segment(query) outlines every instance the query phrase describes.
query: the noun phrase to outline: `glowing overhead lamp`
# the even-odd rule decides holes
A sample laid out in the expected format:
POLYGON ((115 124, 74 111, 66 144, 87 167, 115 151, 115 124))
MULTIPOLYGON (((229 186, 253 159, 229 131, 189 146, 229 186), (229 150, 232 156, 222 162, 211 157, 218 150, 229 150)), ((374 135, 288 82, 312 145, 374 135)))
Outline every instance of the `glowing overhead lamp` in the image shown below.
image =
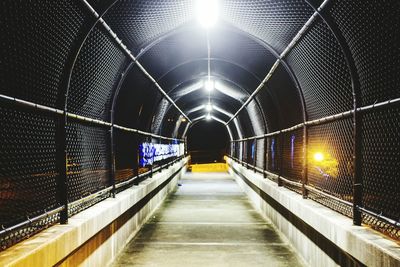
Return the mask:
POLYGON ((206 116, 206 120, 209 121, 213 118, 212 117, 210 113, 209 112, 206 116))
POLYGON ((218 5, 216 0, 197 0, 196 9, 197 7, 197 18, 201 26, 208 29, 215 25, 217 21, 218 17, 218 5))
POLYGON ((204 85, 205 89, 210 92, 213 91, 215 86, 214 85, 214 81, 211 79, 209 78, 205 80, 204 85))
POLYGON ((211 103, 209 101, 209 103, 205 105, 206 112, 207 111, 209 112, 212 111, 213 107, 211 103))
POLYGON ((325 158, 323 153, 319 152, 316 152, 314 155, 314 160, 317 162, 322 162, 324 159, 325 158))

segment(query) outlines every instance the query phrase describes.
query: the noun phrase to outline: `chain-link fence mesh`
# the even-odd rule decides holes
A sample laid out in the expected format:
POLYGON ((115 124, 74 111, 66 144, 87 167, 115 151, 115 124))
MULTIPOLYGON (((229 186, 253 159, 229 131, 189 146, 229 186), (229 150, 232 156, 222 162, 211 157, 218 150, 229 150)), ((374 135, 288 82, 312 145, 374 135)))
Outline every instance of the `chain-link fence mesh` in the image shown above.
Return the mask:
POLYGON ((140 135, 130 132, 124 131, 120 129, 114 129, 115 137, 115 167, 116 169, 115 174, 115 178, 116 184, 127 180, 133 177, 138 174, 139 170, 139 157, 138 159, 139 151, 139 145, 143 139, 140 135))
MULTIPOLYGON (((362 161, 363 193, 363 206, 368 209, 389 218, 396 220, 400 220, 400 206, 396 203, 400 203, 400 186, 398 176, 400 172, 400 153, 397 146, 400 142, 400 134, 398 130, 400 126, 400 107, 391 107, 393 108, 373 111, 363 114, 362 124, 363 128, 362 133, 362 144, 363 148, 362 161)), ((394 228, 389 225, 380 223, 376 218, 366 218, 366 222, 398 238, 400 237, 399 229, 394 228)))
POLYGON ((1 141, 0 166, 0 224, 6 227, 11 226, 30 217, 34 217, 42 213, 46 210, 50 210, 58 207, 56 196, 57 179, 58 173, 56 162, 56 155, 57 151, 56 140, 56 134, 57 120, 54 115, 43 114, 12 105, 2 105, 0 108, 0 119, 1 127, 0 131, 1 141))
POLYGON ((101 120, 108 120, 110 116, 112 91, 114 91, 114 87, 118 82, 121 77, 121 73, 125 70, 128 62, 128 58, 117 45, 110 35, 103 27, 99 25, 92 30, 83 46, 75 64, 71 79, 71 83, 68 94, 68 111, 75 114, 101 120))
POLYGON ((342 50, 327 25, 321 20, 316 20, 310 30, 309 30, 289 54, 287 58, 287 62, 293 69, 297 77, 303 92, 308 115, 308 119, 312 120, 350 110, 353 106, 352 86, 349 71, 342 50))
POLYGON ((299 129, 293 132, 289 132, 282 134, 283 144, 282 152, 283 154, 282 169, 282 173, 281 171, 282 176, 290 180, 298 182, 302 181, 304 165, 303 167, 304 152, 303 154, 304 149, 303 144, 303 129, 299 129))

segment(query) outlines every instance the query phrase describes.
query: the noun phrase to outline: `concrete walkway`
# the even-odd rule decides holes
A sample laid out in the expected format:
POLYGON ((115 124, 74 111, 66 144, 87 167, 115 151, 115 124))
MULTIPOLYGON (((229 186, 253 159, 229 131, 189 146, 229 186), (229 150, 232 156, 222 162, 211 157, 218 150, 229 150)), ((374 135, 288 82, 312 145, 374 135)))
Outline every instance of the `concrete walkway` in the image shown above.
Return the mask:
POLYGON ((262 218, 260 214, 254 210, 247 198, 230 176, 226 174, 195 174, 187 173, 181 181, 182 185, 175 194, 171 195, 129 244, 114 264, 114 266, 196 266, 202 267, 219 266, 253 266, 302 266, 301 262, 288 244, 282 239, 269 222, 262 218))

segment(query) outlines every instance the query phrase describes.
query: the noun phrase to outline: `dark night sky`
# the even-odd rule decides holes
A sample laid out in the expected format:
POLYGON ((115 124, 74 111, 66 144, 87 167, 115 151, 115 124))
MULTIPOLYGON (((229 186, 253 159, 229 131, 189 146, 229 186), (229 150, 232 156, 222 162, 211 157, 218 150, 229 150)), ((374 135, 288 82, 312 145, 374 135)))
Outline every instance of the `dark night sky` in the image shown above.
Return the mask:
POLYGON ((219 150, 227 148, 228 143, 229 141, 229 137, 228 132, 225 126, 218 122, 211 120, 213 121, 201 121, 189 129, 188 134, 188 151, 199 150, 219 150))

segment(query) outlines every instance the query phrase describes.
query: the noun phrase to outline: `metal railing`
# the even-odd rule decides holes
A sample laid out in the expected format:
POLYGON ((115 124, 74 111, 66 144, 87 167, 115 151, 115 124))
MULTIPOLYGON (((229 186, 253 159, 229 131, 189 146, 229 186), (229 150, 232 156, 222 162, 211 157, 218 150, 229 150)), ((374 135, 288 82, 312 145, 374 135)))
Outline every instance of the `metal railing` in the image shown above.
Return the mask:
MULTIPOLYGON (((289 137, 296 132, 300 134, 305 126, 310 130, 320 127, 326 126, 343 121, 354 121, 354 112, 362 115, 388 109, 400 105, 400 98, 389 100, 357 108, 352 110, 315 120, 312 120, 297 124, 291 127, 260 135, 243 138, 231 141, 230 154, 230 158, 245 167, 261 174, 265 177, 277 182, 279 186, 284 186, 289 188, 298 193, 302 193, 304 198, 311 198, 331 208, 348 216, 352 217, 354 209, 362 215, 363 222, 385 233, 390 232, 389 235, 396 239, 399 239, 400 225, 400 221, 396 218, 391 218, 385 215, 385 210, 377 211, 372 210, 367 207, 354 202, 353 199, 363 199, 363 190, 353 190, 357 186, 354 181, 350 177, 345 179, 352 182, 352 188, 346 188, 345 182, 340 186, 352 194, 342 194, 335 192, 333 186, 320 186, 310 183, 308 170, 312 167, 303 165, 294 171, 298 174, 297 179, 284 174, 285 169, 284 162, 292 160, 284 156, 285 152, 283 146, 290 142, 289 137), (271 167, 271 157, 272 141, 280 142, 280 146, 275 146, 276 151, 274 162, 279 166, 271 167), (253 151, 249 154, 249 145, 253 147, 253 151), (257 159, 257 155, 263 155, 263 159, 257 159), (257 152, 258 149, 262 149, 262 151, 257 152), (371 218, 374 218, 371 223, 371 218)), ((299 160, 304 162, 305 158, 312 158, 311 152, 312 148, 309 143, 305 148, 306 149, 299 160)), ((343 151, 336 151, 336 154, 340 156, 343 151)), ((348 166, 352 171, 351 175, 355 175, 354 170, 348 166)), ((328 174, 326 179, 332 178, 328 174)), ((302 140, 303 143, 310 140, 302 140)), ((324 179, 323 174, 321 174, 322 179, 324 179)))
MULTIPOLYGON (((154 173, 159 172, 182 160, 185 156, 186 151, 180 151, 184 154, 163 159, 159 166, 153 167, 154 164, 158 164, 161 162, 155 162, 149 166, 149 168, 142 173, 138 172, 126 180, 115 183, 115 173, 109 176, 111 186, 105 188, 74 201, 63 204, 51 210, 44 210, 41 214, 34 216, 25 216, 26 220, 22 220, 12 225, 1 225, 0 234, 0 250, 4 249, 37 232, 59 221, 61 212, 65 214, 69 217, 76 213, 76 210, 80 211, 106 198, 115 196, 115 193, 123 190, 133 185, 137 185, 142 181, 153 176, 154 173), (75 208, 79 206, 83 206, 83 208, 75 208)), ((136 129, 113 124, 109 122, 91 118, 75 114, 59 109, 42 105, 12 97, 0 94, 0 102, 16 109, 30 110, 36 113, 46 114, 55 119, 65 116, 76 122, 86 125, 92 125, 100 128, 107 132, 112 128, 137 136, 142 136, 150 139, 157 143, 162 141, 177 144, 185 143, 184 139, 171 138, 151 133, 136 129)), ((110 161, 109 171, 115 167, 115 160, 110 161)), ((112 146, 115 140, 111 140, 112 146)), ((67 191, 67 186, 63 188, 67 191)), ((109 149, 108 153, 112 153, 109 149)), ((67 176, 68 174, 68 166, 67 168, 67 176)), ((68 162, 63 163, 68 165, 68 162)))

